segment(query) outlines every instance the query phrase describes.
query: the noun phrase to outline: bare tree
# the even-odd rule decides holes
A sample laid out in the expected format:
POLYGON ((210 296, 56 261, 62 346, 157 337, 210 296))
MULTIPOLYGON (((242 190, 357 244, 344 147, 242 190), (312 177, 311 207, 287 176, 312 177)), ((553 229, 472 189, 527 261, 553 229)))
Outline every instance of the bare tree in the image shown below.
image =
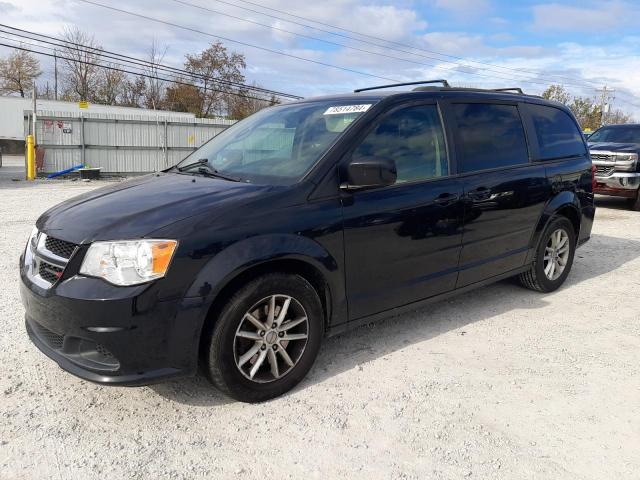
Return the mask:
POLYGON ((100 73, 98 78, 94 97, 97 102, 109 105, 117 105, 121 102, 124 91, 125 83, 127 80, 126 74, 118 70, 107 68, 103 68, 100 73))
POLYGON ((25 92, 32 90, 35 79, 41 75, 41 72, 38 60, 28 52, 24 51, 16 50, 9 55, 7 59, 0 59, 0 91, 8 93, 16 93, 25 98, 25 92))
POLYGON ((136 107, 142 107, 144 103, 147 86, 145 78, 142 76, 137 76, 133 78, 127 78, 124 83, 123 88, 121 103, 123 106, 136 107))
POLYGON ((65 27, 62 35, 65 45, 63 49, 63 63, 64 97, 69 100, 95 100, 95 93, 99 78, 100 70, 100 52, 101 48, 93 36, 75 27, 65 27))
POLYGON ((148 60, 149 66, 144 69, 149 76, 147 80, 147 86, 145 94, 145 103, 148 108, 157 109, 161 106, 166 89, 165 82, 159 79, 159 67, 162 63, 167 52, 169 46, 160 46, 154 38, 148 53, 148 60))
MULTIPOLYGON (((268 99, 261 98, 258 93, 252 92, 245 88, 241 88, 234 94, 227 94, 227 114, 231 119, 240 120, 255 113, 264 108, 275 105, 280 103, 280 100, 274 94, 268 99)), ((253 86, 259 86, 254 81, 253 86)))
POLYGON ((634 123, 634 119, 631 115, 626 113, 619 109, 615 110, 607 114, 607 124, 623 124, 634 123))
POLYGON ((557 101, 568 106, 571 100, 571 96, 567 90, 561 85, 551 85, 542 93, 542 97, 546 99, 557 101))
POLYGON ((193 75, 200 84, 200 103, 197 114, 200 118, 218 114, 223 114, 226 107, 226 94, 236 88, 229 86, 228 82, 243 83, 245 79, 242 71, 246 66, 244 55, 233 52, 229 53, 222 43, 218 41, 198 55, 186 55, 185 69, 193 75))

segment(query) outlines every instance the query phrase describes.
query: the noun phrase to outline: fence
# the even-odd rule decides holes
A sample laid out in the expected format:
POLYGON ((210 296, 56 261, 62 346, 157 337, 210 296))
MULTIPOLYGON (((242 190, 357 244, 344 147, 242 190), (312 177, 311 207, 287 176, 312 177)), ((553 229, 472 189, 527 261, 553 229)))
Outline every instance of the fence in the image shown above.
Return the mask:
MULTIPOLYGON (((131 174, 149 172, 163 169, 175 164, 211 138, 230 126, 234 121, 222 119, 197 119, 177 116, 159 116, 155 118, 147 116, 135 115, 85 113, 81 114, 46 111, 37 111, 35 134, 38 148, 44 150, 44 160, 41 172, 50 173, 66 169, 79 164, 101 168, 104 174, 131 174)), ((25 116, 25 130, 29 132, 30 118, 25 116)))

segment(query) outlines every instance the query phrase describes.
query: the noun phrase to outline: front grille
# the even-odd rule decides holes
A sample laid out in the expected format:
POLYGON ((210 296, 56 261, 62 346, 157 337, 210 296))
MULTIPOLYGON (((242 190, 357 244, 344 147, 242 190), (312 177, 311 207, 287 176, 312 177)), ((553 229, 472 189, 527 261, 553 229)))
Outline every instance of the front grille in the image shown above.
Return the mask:
POLYGON ((65 259, 69 259, 73 253, 76 247, 76 244, 62 240, 47 236, 45 243, 45 248, 54 254, 65 259))
POLYGON ((596 175, 601 176, 608 176, 612 174, 615 168, 614 166, 608 166, 596 165, 596 175))
POLYGON ((64 336, 56 333, 50 330, 36 322, 32 322, 34 332, 40 340, 53 349, 58 350, 62 349, 64 340, 64 336))
POLYGON ((63 268, 58 267, 47 262, 41 260, 39 266, 38 272, 41 278, 48 282, 52 284, 58 280, 62 274, 63 268))

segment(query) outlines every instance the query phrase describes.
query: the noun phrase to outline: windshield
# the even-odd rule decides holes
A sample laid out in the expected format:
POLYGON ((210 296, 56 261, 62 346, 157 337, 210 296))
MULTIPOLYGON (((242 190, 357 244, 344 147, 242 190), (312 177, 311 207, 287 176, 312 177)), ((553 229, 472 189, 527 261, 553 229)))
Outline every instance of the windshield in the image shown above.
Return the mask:
POLYGON ((234 125, 217 136, 183 160, 177 167, 187 171, 217 174, 247 182, 280 185, 288 185, 296 182, 318 161, 321 156, 352 123, 358 117, 371 107, 371 103, 361 103, 333 101, 331 102, 315 102, 284 105, 263 110, 234 125))
POLYGON ((601 142, 624 143, 636 143, 640 144, 640 126, 629 126, 621 127, 615 126, 617 127, 605 127, 601 128, 592 134, 588 139, 589 142, 601 142))

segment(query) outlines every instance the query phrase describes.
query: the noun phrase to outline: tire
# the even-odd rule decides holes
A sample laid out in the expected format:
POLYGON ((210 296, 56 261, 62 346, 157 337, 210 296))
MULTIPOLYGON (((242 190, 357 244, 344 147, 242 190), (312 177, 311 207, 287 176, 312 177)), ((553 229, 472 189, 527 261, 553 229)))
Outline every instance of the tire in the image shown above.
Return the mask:
POLYGON ((212 383, 225 394, 239 401, 251 403, 266 401, 289 391, 305 377, 315 360, 322 340, 324 320, 323 310, 317 293, 311 284, 300 275, 273 273, 256 278, 238 290, 223 307, 211 331, 206 357, 206 371, 212 383), (279 315, 284 309, 286 313, 281 320, 279 315), (286 298, 291 299, 285 309, 286 298), (254 368, 257 362, 261 363, 254 372, 254 368), (271 328, 267 323, 272 317, 271 328), (275 314, 269 318, 271 309, 275 314))
MULTIPOLYGON (((540 239, 530 270, 519 275, 519 282, 526 288, 540 292, 548 293, 556 290, 564 283, 571 269, 574 257, 576 245, 576 235, 572 223, 565 217, 560 216, 552 219, 545 229, 540 239), (548 261, 544 259, 549 245, 553 242, 552 235, 557 235, 557 231, 562 231, 566 235, 568 250, 561 273, 556 276, 555 270, 550 277, 544 268, 548 266, 548 261)), ((563 248, 557 248, 558 252, 563 248)), ((562 254, 564 257, 564 250, 562 254)))
POLYGON ((628 203, 629 207, 632 211, 640 211, 640 189, 636 194, 634 198, 632 198, 628 199, 628 203))

